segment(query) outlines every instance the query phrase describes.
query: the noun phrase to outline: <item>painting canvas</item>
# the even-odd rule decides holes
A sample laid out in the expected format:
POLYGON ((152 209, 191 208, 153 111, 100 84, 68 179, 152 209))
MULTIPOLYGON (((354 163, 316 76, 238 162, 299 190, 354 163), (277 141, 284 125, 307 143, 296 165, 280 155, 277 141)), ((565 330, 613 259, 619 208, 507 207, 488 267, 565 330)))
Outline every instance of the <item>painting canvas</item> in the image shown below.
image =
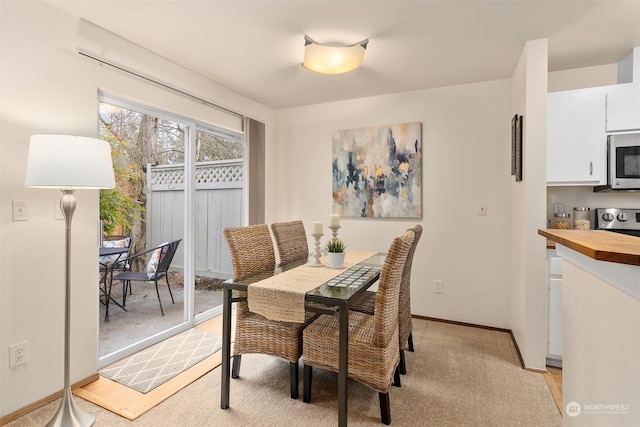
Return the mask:
POLYGON ((333 178, 333 211, 345 217, 390 218, 420 218, 422 214, 421 190, 422 186, 422 150, 421 123, 416 122, 355 129, 334 131, 332 136, 333 150, 332 174, 333 178))

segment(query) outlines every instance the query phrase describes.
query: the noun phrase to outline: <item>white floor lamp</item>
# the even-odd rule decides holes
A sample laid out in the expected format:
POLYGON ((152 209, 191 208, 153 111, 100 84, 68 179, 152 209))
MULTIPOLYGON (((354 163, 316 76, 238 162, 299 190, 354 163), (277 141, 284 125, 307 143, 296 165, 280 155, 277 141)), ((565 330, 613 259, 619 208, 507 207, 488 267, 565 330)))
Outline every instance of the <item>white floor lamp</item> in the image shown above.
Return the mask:
POLYGON ((26 187, 49 188, 56 188, 61 190, 63 194, 60 203, 65 218, 66 230, 66 261, 65 276, 66 280, 65 299, 65 343, 64 366, 64 390, 61 404, 56 414, 46 426, 92 426, 95 421, 95 415, 81 410, 73 400, 70 384, 70 282, 71 236, 71 223, 76 204, 74 193, 76 189, 89 189, 114 188, 115 184, 110 145, 105 141, 92 138, 64 135, 41 134, 31 136, 29 151, 26 180, 26 187))

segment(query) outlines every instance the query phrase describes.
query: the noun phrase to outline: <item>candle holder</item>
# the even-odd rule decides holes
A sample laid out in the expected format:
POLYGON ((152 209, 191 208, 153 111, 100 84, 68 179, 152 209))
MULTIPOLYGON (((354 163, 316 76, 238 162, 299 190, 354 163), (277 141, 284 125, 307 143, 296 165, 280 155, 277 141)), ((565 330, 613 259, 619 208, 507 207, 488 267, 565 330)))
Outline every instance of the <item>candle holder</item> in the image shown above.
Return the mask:
POLYGON ((336 240, 338 235, 338 231, 340 228, 340 226, 338 225, 333 225, 335 226, 330 225, 329 227, 332 231, 332 240, 336 240))
POLYGON ((321 233, 319 234, 312 234, 315 240, 315 250, 313 254, 313 257, 315 261, 310 262, 309 264, 310 266, 319 267, 324 265, 320 262, 321 253, 320 252, 320 238, 324 235, 321 233))

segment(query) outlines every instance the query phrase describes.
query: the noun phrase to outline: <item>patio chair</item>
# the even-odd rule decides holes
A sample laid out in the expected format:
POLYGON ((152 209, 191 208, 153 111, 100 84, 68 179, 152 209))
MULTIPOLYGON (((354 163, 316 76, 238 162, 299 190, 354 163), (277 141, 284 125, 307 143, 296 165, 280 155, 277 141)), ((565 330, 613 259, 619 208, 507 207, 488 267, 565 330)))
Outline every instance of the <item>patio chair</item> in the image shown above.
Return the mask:
MULTIPOLYGON (((304 323, 274 321, 249 311, 246 291, 235 292, 234 301, 237 301, 235 333, 233 356, 232 378, 238 379, 242 354, 253 353, 267 354, 287 360, 290 364, 290 394, 292 399, 298 399, 298 382, 299 374, 298 361, 302 353, 302 330, 314 317, 310 313, 304 323)), ((223 230, 230 252, 236 279, 259 273, 272 273, 275 269, 275 253, 269 229, 266 224, 227 228, 223 230)))
MULTIPOLYGON (((164 312, 158 286, 158 281, 164 277, 173 303, 175 303, 171 290, 168 278, 168 270, 175 254, 182 239, 180 239, 170 242, 164 243, 152 249, 147 250, 118 261, 118 265, 128 263, 133 265, 133 260, 138 257, 149 257, 147 264, 146 271, 141 272, 133 271, 123 271, 113 276, 111 280, 119 280, 123 282, 123 306, 126 306, 126 294, 127 290, 131 285, 131 281, 154 282, 162 316, 164 316, 164 312)), ((110 293, 111 284, 109 287, 109 295, 110 293)))
MULTIPOLYGON (((403 270, 399 298, 399 335, 400 357, 400 373, 406 375, 405 350, 414 351, 412 332, 412 323, 410 293, 410 284, 412 263, 416 247, 420 239, 422 232, 422 226, 418 224, 410 230, 414 231, 415 237, 411 247, 403 270)), ((371 291, 366 291, 357 300, 353 302, 350 308, 353 310, 369 314, 374 314, 376 299, 376 293, 371 291)))
POLYGON ((307 238, 303 222, 299 220, 295 221, 276 223, 271 224, 271 228, 276 244, 281 265, 287 264, 293 261, 303 260, 307 261, 309 254, 309 250, 307 238))
MULTIPOLYGON (((365 385, 379 393, 381 420, 385 425, 391 422, 389 394, 392 382, 400 387, 398 331, 398 309, 399 295, 402 273, 414 236, 413 230, 408 230, 403 236, 395 238, 390 247, 382 268, 377 293, 375 311, 373 315, 353 311, 349 311, 348 377, 365 385)), ((303 335, 303 355, 304 373, 303 399, 307 404, 311 398, 312 366, 335 372, 339 371, 339 322, 335 316, 322 314, 305 329, 303 335)))

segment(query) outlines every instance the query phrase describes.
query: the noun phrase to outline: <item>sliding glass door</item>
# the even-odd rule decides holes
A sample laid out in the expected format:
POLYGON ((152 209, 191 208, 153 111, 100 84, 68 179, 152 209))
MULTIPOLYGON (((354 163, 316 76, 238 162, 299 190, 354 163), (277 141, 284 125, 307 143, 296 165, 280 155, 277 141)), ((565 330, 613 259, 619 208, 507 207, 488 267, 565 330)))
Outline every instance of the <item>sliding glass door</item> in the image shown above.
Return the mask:
MULTIPOLYGON (((212 317, 220 311, 219 283, 230 274, 230 265, 225 265, 228 254, 220 228, 241 223, 243 181, 242 166, 243 142, 242 133, 203 126, 187 119, 103 96, 100 103, 100 136, 112 143, 117 189, 101 192, 101 217, 105 235, 123 235, 133 240, 132 253, 142 253, 167 242, 181 240, 166 276, 159 281, 135 281, 126 290, 122 281, 111 280, 111 297, 108 322, 105 318, 106 296, 101 297, 99 367, 105 366, 123 357, 189 328, 197 322, 212 317)), ((148 271, 151 252, 132 260, 126 267, 136 271, 148 271)))

